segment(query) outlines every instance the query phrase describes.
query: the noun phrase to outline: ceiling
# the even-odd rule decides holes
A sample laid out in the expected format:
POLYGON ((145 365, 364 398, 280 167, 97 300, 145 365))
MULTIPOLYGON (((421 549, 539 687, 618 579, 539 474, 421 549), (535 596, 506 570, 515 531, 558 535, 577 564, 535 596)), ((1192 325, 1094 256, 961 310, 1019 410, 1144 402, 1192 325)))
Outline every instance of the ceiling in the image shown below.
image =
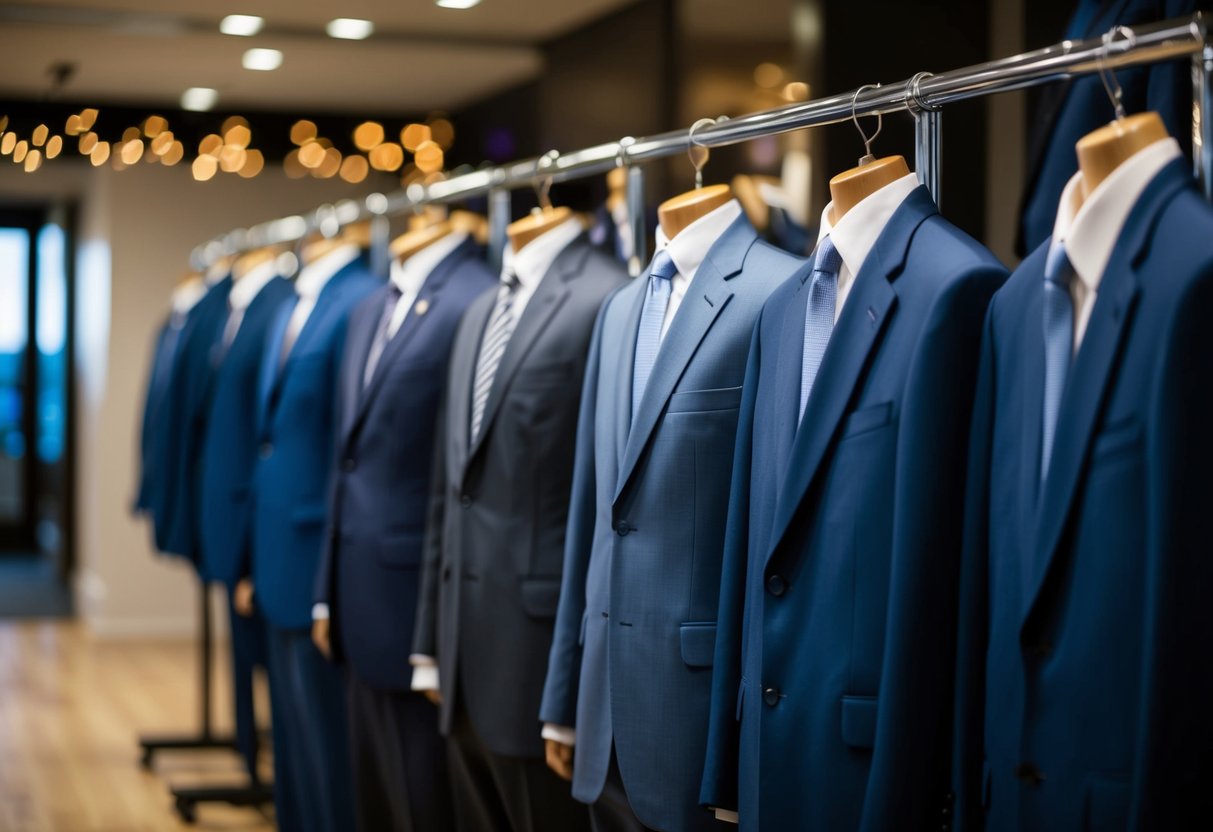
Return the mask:
POLYGON ((221 5, 138 0, 28 0, 24 3, 0 3, 0 53, 5 56, 0 85, 0 99, 43 99, 52 86, 51 67, 64 61, 75 65, 74 73, 55 95, 65 100, 175 107, 185 88, 210 87, 219 90, 219 107, 345 113, 409 113, 458 108, 538 76, 543 68, 539 44, 628 5, 636 0, 487 0, 470 10, 441 9, 431 0, 343 0, 339 3, 298 0, 227 0, 221 5), (326 22, 337 16, 366 18, 376 23, 375 35, 364 41, 338 41, 323 34, 326 22), (218 20, 233 13, 264 16, 266 28, 253 38, 219 34, 218 20), (242 52, 256 46, 283 50, 282 68, 270 73, 242 69, 242 52))

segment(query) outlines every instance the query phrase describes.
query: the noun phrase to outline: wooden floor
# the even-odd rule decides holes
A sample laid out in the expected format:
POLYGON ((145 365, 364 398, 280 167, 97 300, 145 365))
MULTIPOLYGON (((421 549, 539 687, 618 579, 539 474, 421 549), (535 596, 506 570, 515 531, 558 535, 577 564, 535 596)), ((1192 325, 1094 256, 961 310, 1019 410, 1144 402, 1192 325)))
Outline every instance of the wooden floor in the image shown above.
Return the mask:
MULTIPOLYGON (((223 751, 163 754, 150 773, 139 766, 138 735, 189 731, 198 725, 197 657, 190 642, 116 643, 91 641, 77 624, 69 622, 0 623, 0 832, 164 832, 174 830, 273 830, 273 824, 254 810, 208 805, 200 807, 197 825, 190 827, 177 821, 167 786, 240 783, 240 764, 235 754, 223 751)), ((230 715, 225 662, 219 657, 215 712, 230 715)), ((219 728, 230 726, 230 720, 219 718, 219 728)))

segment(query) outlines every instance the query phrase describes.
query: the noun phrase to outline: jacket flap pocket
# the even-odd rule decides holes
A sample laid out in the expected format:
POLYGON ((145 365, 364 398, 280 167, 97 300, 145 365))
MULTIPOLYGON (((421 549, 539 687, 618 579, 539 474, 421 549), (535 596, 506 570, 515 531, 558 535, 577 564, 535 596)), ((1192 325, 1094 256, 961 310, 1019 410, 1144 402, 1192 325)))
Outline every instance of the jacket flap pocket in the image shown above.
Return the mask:
POLYGON ((328 510, 327 503, 311 503, 298 506, 291 513, 292 522, 296 525, 302 526, 323 524, 327 521, 328 510))
POLYGON ((737 409, 740 403, 742 387, 736 387, 677 392, 670 397, 667 412, 700 412, 737 409))
POLYGON ((844 695, 841 701, 841 733, 843 742, 850 747, 860 749, 870 749, 874 747, 876 729, 878 698, 873 696, 856 696, 844 695))
POLYGON ((379 543, 379 559, 384 566, 400 568, 407 567, 417 567, 421 562, 424 537, 424 533, 419 531, 393 533, 383 536, 379 543))
POLYGON ((528 615, 538 618, 550 618, 555 616, 559 599, 561 584, 561 579, 557 577, 550 578, 522 578, 520 584, 520 595, 522 606, 528 615))
POLYGON ((1125 819, 1130 815, 1131 792, 1127 779, 1118 779, 1112 776, 1090 776, 1087 782, 1085 806, 1086 822, 1084 828, 1090 832, 1108 832, 1125 829, 1125 819))
POLYGON ((1120 454, 1139 446, 1142 435, 1141 423, 1135 418, 1129 418, 1108 426, 1095 436, 1092 452, 1093 459, 1098 459, 1120 454))
POLYGON ((892 402, 885 402, 856 410, 848 417, 843 435, 844 438, 863 433, 880 428, 889 423, 892 413, 892 402))
POLYGON ((692 667, 710 667, 713 663, 717 627, 715 622, 705 622, 703 623, 684 623, 680 625, 680 635, 681 655, 685 664, 692 667))

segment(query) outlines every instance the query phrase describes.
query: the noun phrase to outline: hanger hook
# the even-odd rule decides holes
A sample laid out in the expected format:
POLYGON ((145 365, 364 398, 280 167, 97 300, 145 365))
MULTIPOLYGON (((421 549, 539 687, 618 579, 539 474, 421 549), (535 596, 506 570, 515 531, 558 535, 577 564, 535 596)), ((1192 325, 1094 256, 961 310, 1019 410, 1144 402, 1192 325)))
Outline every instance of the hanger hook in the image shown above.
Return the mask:
POLYGON ((1106 92, 1114 108, 1115 119, 1119 121, 1125 118, 1126 114, 1123 102, 1123 90, 1116 76, 1114 69, 1110 69, 1107 64, 1112 45, 1116 38, 1117 34, 1123 34, 1131 48, 1136 42, 1136 35, 1130 27, 1118 24, 1114 26, 1102 36, 1102 47, 1099 51, 1097 59, 1097 65, 1099 76, 1106 92))
POLYGON ((882 130, 883 124, 883 116, 879 113, 875 114, 877 121, 876 131, 870 136, 866 134, 859 122, 857 114, 857 102, 859 95, 868 89, 879 89, 880 83, 863 85, 853 93, 851 119, 860 135, 865 147, 865 154, 858 162, 859 166, 865 165, 875 160, 871 150, 871 146, 882 130))
POLYGON ((549 167, 558 158, 559 154, 557 150, 550 150, 542 156, 537 158, 535 162, 533 185, 538 203, 538 210, 545 212, 553 209, 550 197, 550 192, 554 177, 550 174, 542 175, 541 169, 549 167))
POLYGON ((703 187, 702 171, 708 160, 710 153, 708 148, 696 140, 695 133, 704 127, 724 122, 728 120, 727 116, 721 116, 715 119, 711 118, 702 118, 690 126, 688 133, 688 155, 695 172, 695 184, 696 190, 703 187))

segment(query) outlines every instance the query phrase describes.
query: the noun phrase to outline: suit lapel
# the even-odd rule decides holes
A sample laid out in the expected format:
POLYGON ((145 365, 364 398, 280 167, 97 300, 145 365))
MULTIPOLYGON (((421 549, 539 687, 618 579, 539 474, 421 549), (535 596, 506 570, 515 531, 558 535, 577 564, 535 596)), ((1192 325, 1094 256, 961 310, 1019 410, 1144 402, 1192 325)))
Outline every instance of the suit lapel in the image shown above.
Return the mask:
POLYGON ((298 302, 298 296, 294 294, 280 309, 267 337, 260 376, 260 389, 258 399, 261 411, 259 420, 263 427, 268 427, 269 415, 271 403, 281 371, 279 360, 283 347, 286 330, 292 314, 298 302))
POLYGON ((447 396, 449 410, 445 418, 448 434, 448 446, 452 451, 453 470, 466 473, 467 462, 470 458, 470 422, 472 389, 479 346, 494 306, 498 288, 486 292, 468 308, 463 325, 471 336, 457 339, 451 355, 451 365, 448 378, 453 386, 447 396))
POLYGON ((590 248, 583 235, 572 242, 559 254, 528 303, 507 344, 490 389, 479 434, 470 450, 469 459, 474 458, 489 432, 509 384, 535 342, 541 336, 569 293, 568 280, 580 272, 582 265, 589 254, 590 248))
MULTIPOLYGON (((854 391, 880 340, 880 336, 896 302, 896 294, 891 284, 903 267, 914 233, 924 220, 938 212, 925 189, 920 186, 911 193, 892 216, 857 276, 838 322, 831 336, 802 419, 794 439, 787 477, 777 500, 770 556, 779 544, 804 496, 816 477, 830 447, 836 438, 854 391)), ((798 377, 795 385, 798 411, 800 386, 798 377)))
MULTIPOLYGON (((1170 162, 1145 189, 1129 216, 1103 276, 1088 326, 1063 393, 1048 476, 1043 484, 1034 547, 1033 576, 1029 593, 1025 596, 1024 621, 1030 615, 1055 558, 1082 474, 1095 428, 1120 357, 1121 347, 1135 308, 1140 284, 1136 271, 1142 253, 1153 233, 1154 222, 1169 199, 1190 181, 1181 161, 1170 162)), ((1039 471, 1039 450, 1034 460, 1039 471)))
POLYGON ((347 337, 349 345, 347 356, 351 359, 343 368, 342 436, 347 437, 353 428, 355 417, 362 405, 363 396, 362 386, 363 370, 368 356, 383 305, 386 289, 376 290, 372 297, 377 301, 361 307, 352 313, 347 337))
MULTIPOLYGON (((616 472, 623 468, 632 418, 632 372, 622 370, 615 373, 615 382, 616 472)), ((626 314, 622 340, 621 369, 634 367, 636 339, 645 300, 647 295, 649 278, 645 275, 636 278, 628 287, 627 291, 633 295, 626 314)))
POLYGON ((776 459, 779 466, 777 482, 782 483, 786 481, 797 429, 801 383, 808 292, 811 284, 812 267, 802 270, 801 281, 792 298, 790 308, 785 309, 781 326, 774 384, 775 412, 764 417, 774 422, 777 453, 776 459))
MULTIPOLYGON (((747 220, 740 218, 727 229, 710 249, 691 282, 661 345, 633 423, 628 433, 614 497, 619 498, 632 474, 674 389, 702 341, 733 295, 727 282, 741 271, 746 257, 757 236, 747 220)), ((633 363, 624 365, 622 375, 627 377, 627 392, 621 397, 631 405, 631 387, 633 363)), ((634 327, 626 333, 634 356, 636 331, 634 327)))

